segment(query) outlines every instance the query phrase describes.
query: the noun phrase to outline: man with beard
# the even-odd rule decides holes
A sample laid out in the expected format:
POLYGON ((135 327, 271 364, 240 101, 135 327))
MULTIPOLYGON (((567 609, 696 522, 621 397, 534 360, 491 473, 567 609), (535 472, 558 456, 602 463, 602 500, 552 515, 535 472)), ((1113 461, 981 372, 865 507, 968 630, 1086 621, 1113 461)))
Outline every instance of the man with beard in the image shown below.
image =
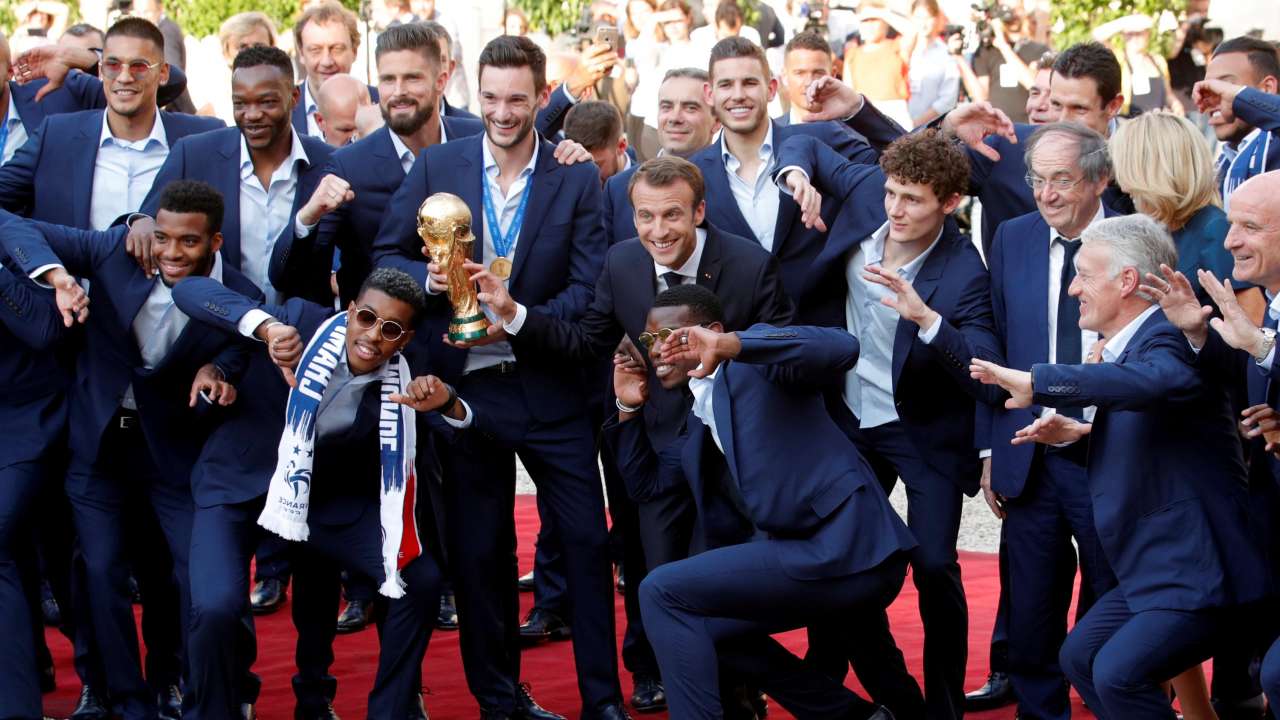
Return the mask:
MULTIPOLYGON (((514 459, 518 454, 548 502, 565 548, 575 660, 583 703, 582 716, 589 720, 625 718, 617 675, 613 604, 603 497, 579 369, 524 347, 495 316, 485 336, 471 343, 443 343, 443 331, 453 311, 437 297, 420 328, 436 374, 457 387, 476 411, 503 418, 493 436, 466 438, 444 457, 446 516, 460 520, 446 529, 458 602, 464 668, 484 718, 558 717, 534 706, 526 687, 520 687, 516 575, 513 554, 514 459)), ((477 259, 509 283, 510 292, 529 305, 529 314, 541 311, 572 322, 586 313, 606 246, 600 219, 600 187, 597 169, 590 165, 558 166, 552 157, 553 147, 533 133, 535 113, 548 102, 544 53, 526 37, 504 36, 492 40, 480 55, 479 88, 486 134, 429 148, 421 154, 390 203, 374 246, 374 261, 405 269, 437 296, 448 287, 440 268, 426 264, 416 216, 422 200, 440 191, 455 194, 468 206, 475 230, 477 259)), ((511 325, 517 333, 523 316, 511 325)))
MULTIPOLYGON (((86 298, 75 277, 89 279, 94 310, 70 395, 70 463, 66 483, 86 568, 89 624, 103 656, 107 707, 128 720, 153 719, 170 698, 158 698, 142 676, 124 548, 129 504, 146 503, 156 514, 180 589, 184 619, 188 605, 188 560, 192 534, 191 468, 211 422, 206 414, 213 403, 230 404, 235 392, 222 378, 243 362, 229 335, 188 326, 188 317, 173 309, 171 287, 179 280, 192 275, 211 276, 250 294, 258 290, 234 268, 225 267, 219 255, 223 202, 217 191, 203 183, 179 182, 165 188, 160 197, 152 261, 159 273, 143 272, 125 250, 123 225, 101 232, 36 222, 37 233, 6 233, 3 239, 9 254, 32 279, 55 288, 60 309, 85 321, 86 298)), ((178 645, 185 640, 186 622, 180 622, 178 645)))

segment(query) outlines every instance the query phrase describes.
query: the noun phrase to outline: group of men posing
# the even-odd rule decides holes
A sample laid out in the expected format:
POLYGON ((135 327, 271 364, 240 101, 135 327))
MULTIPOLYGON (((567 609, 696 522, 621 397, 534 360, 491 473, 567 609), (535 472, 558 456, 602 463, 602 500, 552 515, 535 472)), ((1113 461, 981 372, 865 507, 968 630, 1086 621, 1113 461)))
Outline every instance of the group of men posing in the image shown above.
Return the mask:
MULTIPOLYGON (((83 684, 79 716, 252 718, 258 689, 248 567, 264 528, 291 539, 297 655, 295 718, 334 718, 333 637, 341 570, 378 588, 379 660, 368 717, 422 717, 421 668, 446 576, 456 591, 464 671, 483 718, 552 718, 521 681, 513 509, 517 455, 537 485, 542 519, 561 555, 583 718, 626 718, 618 672, 601 456, 614 517, 631 545, 623 663, 636 676, 636 709, 669 708, 673 718, 759 717, 764 694, 800 718, 945 718, 963 715, 968 618, 956 549, 962 498, 982 490, 1005 521, 1008 667, 1023 717, 1068 717, 1068 681, 1100 718, 1173 718, 1164 682, 1211 656, 1236 658, 1247 697, 1249 660, 1266 655, 1275 545, 1267 534, 1275 490, 1267 407, 1276 333, 1251 322, 1224 278, 1198 277, 1220 315, 1210 331, 1164 228, 1132 209, 1111 182, 1106 139, 1122 102, 1116 57, 1096 43, 1067 48, 1046 72, 1039 127, 1014 126, 987 105, 961 106, 932 129, 908 135, 850 88, 823 76, 796 98, 812 122, 783 124, 766 116, 777 86, 759 46, 733 37, 714 46, 709 68, 670 71, 658 94, 662 156, 627 168, 614 116, 546 84, 544 54, 528 40, 504 35, 480 54, 480 121, 443 114, 440 37, 413 23, 382 32, 376 50, 383 129, 336 150, 296 130, 290 119, 301 92, 286 54, 248 46, 233 61, 234 129, 156 110, 158 94, 173 90, 158 30, 133 17, 110 27, 94 79, 19 57, 15 75, 56 77, 64 87, 5 84, 6 124, 30 135, 0 166, 4 373, 0 386, 0 628, 12 645, 0 660, 0 717, 40 718, 39 627, 31 618, 30 508, 61 496, 77 535, 66 604, 83 684), (491 323, 481 340, 450 341, 447 271, 426 258, 418 208, 436 193, 455 194, 468 209, 476 246, 469 272, 491 323), (906 669, 886 617, 910 566, 927 640, 923 691, 906 669), (981 197, 992 240, 986 263, 952 218, 965 195, 981 197), (1074 538, 1092 606, 1066 634, 1071 589, 1061 570, 1074 538), (131 568, 158 620, 141 663, 128 590, 131 568), (804 660, 778 646, 769 633, 806 626, 811 637, 804 660), (137 553, 125 540, 148 517, 164 541, 137 553), (1249 388, 1248 436, 1242 445, 1232 406, 1236 386, 1249 388), (900 479, 909 498, 905 524, 886 500, 900 479), (843 687, 851 666, 872 700, 843 687)), ((1235 279, 1280 292, 1280 174, 1263 174, 1280 113, 1274 94, 1224 85, 1205 89, 1236 117, 1229 143, 1249 163, 1229 182, 1235 279)), ((1237 82, 1276 91, 1276 58, 1240 42, 1218 50, 1237 82)), ((1280 650, 1263 662, 1262 682, 1280 683, 1280 650)))

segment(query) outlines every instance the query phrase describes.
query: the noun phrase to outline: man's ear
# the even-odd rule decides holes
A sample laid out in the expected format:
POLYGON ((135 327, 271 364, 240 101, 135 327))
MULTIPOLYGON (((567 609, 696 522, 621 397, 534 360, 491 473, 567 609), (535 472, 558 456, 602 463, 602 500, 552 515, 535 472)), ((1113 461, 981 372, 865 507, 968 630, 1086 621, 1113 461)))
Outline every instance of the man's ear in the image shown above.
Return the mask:
POLYGON ((220 249, 222 247, 224 238, 221 232, 215 232, 213 236, 211 237, 210 242, 211 253, 217 253, 220 249))
POLYGON ((944 214, 949 215, 956 211, 965 197, 959 193, 955 193, 942 204, 941 209, 944 214))
POLYGON ((718 321, 713 321, 707 325, 708 329, 712 330, 718 333, 725 333, 724 327, 722 323, 718 321))

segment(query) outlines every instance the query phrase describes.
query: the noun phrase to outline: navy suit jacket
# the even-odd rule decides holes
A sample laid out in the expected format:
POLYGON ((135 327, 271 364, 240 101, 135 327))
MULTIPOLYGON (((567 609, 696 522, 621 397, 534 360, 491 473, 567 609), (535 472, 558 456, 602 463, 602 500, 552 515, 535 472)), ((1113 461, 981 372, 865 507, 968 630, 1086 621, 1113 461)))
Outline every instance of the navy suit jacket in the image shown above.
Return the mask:
MULTIPOLYGON (((1272 135, 1269 139, 1264 136, 1258 139, 1265 144, 1265 156, 1257 169, 1250 168, 1250 177, 1267 171, 1280 169, 1280 97, 1247 86, 1236 96, 1232 106, 1233 111, 1237 117, 1246 123, 1260 129, 1264 135, 1272 135)), ((1219 165, 1218 172, 1218 182, 1220 188, 1225 177, 1227 165, 1219 165)))
MULTIPOLYGON (((224 210, 222 258, 227 265, 238 270, 241 266, 240 191, 240 164, 242 137, 239 127, 230 127, 185 138, 171 146, 170 152, 142 206, 141 212, 154 217, 158 207, 160 194, 169 183, 178 179, 203 180, 223 194, 224 210)), ((332 295, 329 284, 330 266, 316 267, 311 253, 298 253, 298 257, 291 258, 296 236, 293 222, 297 212, 310 198, 323 176, 323 170, 333 151, 329 145, 300 133, 299 137, 309 160, 300 170, 290 218, 274 246, 269 273, 271 284, 285 295, 302 297, 322 303, 331 302, 332 295)))
MULTIPOLYGON (((991 295, 996 334, 1003 347, 1006 366, 1028 371, 1032 365, 1049 361, 1048 313, 1049 309, 1049 226, 1037 211, 1003 223, 997 230, 988 260, 990 271, 991 295)), ((987 436, 992 452, 992 488, 1005 497, 1017 497, 1022 493, 1030 471, 1034 453, 1034 446, 1009 444, 1016 431, 1032 423, 1039 415, 1040 407, 1008 410, 1000 403, 977 406, 979 437, 987 436)), ((1108 208, 1103 209, 1107 218, 1116 215, 1108 208)))
POLYGON ((1202 380, 1187 339, 1157 311, 1145 320, 1114 363, 1075 365, 1035 365, 1032 369, 1034 403, 1062 407, 1098 406, 1089 441, 1088 481, 1097 533, 1130 610, 1137 612, 1152 609, 1195 610, 1248 603, 1263 598, 1269 585, 1259 539, 1249 536, 1246 471, 1226 389, 1202 380))
MULTIPOLYGON (((514 252, 509 291, 529 308, 529 314, 544 313, 569 322, 583 317, 592 301, 594 284, 601 271, 606 245, 600 218, 600 186, 597 168, 591 163, 563 166, 553 158, 554 146, 542 140, 527 191, 532 192, 514 252)), ((428 277, 417 229, 417 208, 426 197, 438 192, 448 192, 461 197, 471 211, 475 258, 482 255, 483 134, 431 147, 422 152, 391 200, 374 245, 374 264, 394 266, 407 272, 425 286, 428 277)), ((528 352, 521 337, 511 337, 511 346, 522 369, 520 376, 530 411, 538 420, 560 420, 583 409, 583 389, 579 369, 542 353, 528 352)), ((425 342, 432 371, 451 383, 462 374, 468 352, 444 345, 441 339, 453 314, 445 294, 429 298, 429 308, 414 340, 425 342)))
POLYGON ((772 540, 780 566, 791 577, 806 580, 847 576, 874 567, 894 553, 914 547, 916 543, 888 502, 869 465, 830 417, 819 393, 789 379, 837 376, 853 368, 858 356, 858 341, 847 333, 828 328, 755 326, 738 334, 742 341, 739 357, 720 366, 714 378, 712 404, 724 458, 737 492, 730 502, 710 503, 709 498, 726 494, 718 479, 703 472, 704 452, 718 452, 705 424, 691 411, 687 421, 688 436, 676 464, 673 451, 657 456, 641 423, 612 420, 605 427, 605 438, 612 444, 630 494, 638 501, 656 498, 688 485, 704 528, 737 526, 736 519, 712 517, 735 507, 772 540))
MULTIPOLYGON (((814 229, 806 229, 801 221, 798 206, 790 196, 783 194, 780 198, 772 251, 780 263, 783 285, 790 296, 799 303, 803 303, 803 294, 814 260, 826 242, 827 234, 814 229)), ((706 222, 732 234, 754 239, 754 234, 739 209, 731 188, 722 156, 722 143, 717 142, 697 152, 690 159, 702 172, 706 186, 707 209, 706 222)), ((787 126, 773 125, 773 147, 778 148, 791 136, 801 134, 816 137, 845 158, 857 162, 873 164, 878 160, 878 152, 866 143, 828 123, 818 123, 787 126)), ((823 218, 830 221, 838 210, 836 201, 824 198, 822 213, 823 218)), ((617 213, 632 214, 629 202, 625 208, 614 207, 616 222, 621 222, 617 213)))
MULTIPOLYGON (((71 356, 59 345, 67 332, 55 304, 52 291, 38 286, 16 268, 8 255, 0 251, 0 437, 6 439, 0 445, 0 467, 33 461, 56 451, 66 424, 65 392, 71 381, 71 356)), ((0 235, 38 232, 17 217, 0 211, 0 235)))
MULTIPOLYGON (((0 204, 6 209, 32 218, 90 230, 90 216, 96 161, 105 114, 98 109, 56 115, 47 118, 26 143, 0 171, 0 204)), ((159 115, 170 147, 184 137, 224 127, 222 120, 161 111, 159 115)))
MULTIPOLYGON (((304 104, 305 91, 304 87, 305 81, 296 86, 300 93, 299 98, 292 111, 291 116, 291 123, 294 129, 302 136, 307 136, 308 132, 307 113, 304 104)), ((374 105, 378 104, 380 96, 376 86, 371 85, 367 85, 371 100, 374 105)))
MULTIPOLYGON (((25 128, 30 133, 40 126, 47 116, 92 109, 106 110, 107 105, 102 83, 96 74, 73 70, 66 76, 63 85, 37 102, 34 97, 42 87, 47 84, 47 80, 41 79, 25 84, 9 81, 10 93, 25 128)), ((177 100, 186 89, 186 77, 180 68, 171 65, 169 81, 158 88, 157 105, 163 107, 177 100)))
MULTIPOLYGON (((405 176, 390 135, 392 130, 385 126, 366 137, 334 152, 322 174, 335 174, 350 183, 355 198, 322 218, 308 241, 315 243, 316 261, 324 266, 336 245, 341 254, 341 263, 337 273, 343 306, 355 298, 360 285, 372 269, 372 244, 391 197, 399 187, 405 176)), ((460 118, 446 117, 443 122, 448 139, 456 139, 481 133, 484 129, 481 122, 460 118)))
MULTIPOLYGON (((522 343, 535 350, 566 354, 578 362, 594 356, 609 357, 625 333, 637 347, 656 294, 656 278, 652 259, 637 237, 612 246, 605 257, 604 268, 595 284, 594 301, 578 323, 561 321, 547 314, 529 313, 519 335, 522 343)), ((756 242, 728 234, 712 226, 707 229, 707 237, 697 272, 696 283, 715 292, 722 302, 724 326, 729 332, 761 323, 780 326, 791 324, 794 307, 782 288, 776 260, 756 242)), ((651 397, 645 408, 645 419, 654 440, 662 446, 672 439, 688 409, 683 393, 665 392, 649 367, 651 397)))
MULTIPOLYGON (((159 278, 148 278, 124 247, 125 226, 117 226, 105 232, 81 230, 35 221, 39 234, 0 237, 25 273, 48 265, 61 264, 72 274, 89 279, 92 316, 86 327, 86 346, 78 358, 76 380, 70 394, 70 416, 77 419, 70 424, 70 446, 74 460, 86 464, 96 462, 104 429, 118 410, 126 388, 132 385, 142 425, 154 460, 163 480, 186 488, 191 470, 212 418, 200 408, 188 408, 188 397, 194 374, 204 364, 214 362, 229 375, 237 374, 243 358, 232 337, 189 322, 159 366, 146 368, 132 330, 133 321, 159 278)), ((257 292, 252 284, 232 268, 224 267, 224 281, 245 293, 257 292)), ((67 488, 92 497, 96 488, 67 488)))

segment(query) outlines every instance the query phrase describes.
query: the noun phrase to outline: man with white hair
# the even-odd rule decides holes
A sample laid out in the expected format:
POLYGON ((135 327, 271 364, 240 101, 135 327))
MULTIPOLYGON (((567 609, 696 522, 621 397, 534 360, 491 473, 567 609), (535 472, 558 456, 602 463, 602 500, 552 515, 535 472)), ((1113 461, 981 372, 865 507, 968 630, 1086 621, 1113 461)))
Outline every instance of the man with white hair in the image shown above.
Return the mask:
POLYGON ((1167 232, 1143 215, 1101 220, 1084 231, 1069 294, 1080 300, 1080 327, 1105 337, 1095 362, 1080 365, 1036 363, 1028 370, 1013 370, 975 359, 970 369, 975 378, 1001 386, 1011 394, 1007 407, 1055 406, 1061 412, 1039 418, 1017 432, 1012 443, 1054 447, 1090 436, 1087 452, 1088 489, 1099 542, 1117 576, 1118 586, 1102 595, 1066 639, 1058 661, 1088 706, 1102 718, 1154 718, 1174 715, 1162 684, 1238 639, 1240 610, 1265 597, 1270 585, 1262 550, 1250 530, 1247 481, 1226 384, 1203 377, 1194 349, 1166 317, 1145 281, 1176 262, 1176 251, 1167 232), (1060 409, 1097 407, 1091 423, 1066 416, 1060 409))

